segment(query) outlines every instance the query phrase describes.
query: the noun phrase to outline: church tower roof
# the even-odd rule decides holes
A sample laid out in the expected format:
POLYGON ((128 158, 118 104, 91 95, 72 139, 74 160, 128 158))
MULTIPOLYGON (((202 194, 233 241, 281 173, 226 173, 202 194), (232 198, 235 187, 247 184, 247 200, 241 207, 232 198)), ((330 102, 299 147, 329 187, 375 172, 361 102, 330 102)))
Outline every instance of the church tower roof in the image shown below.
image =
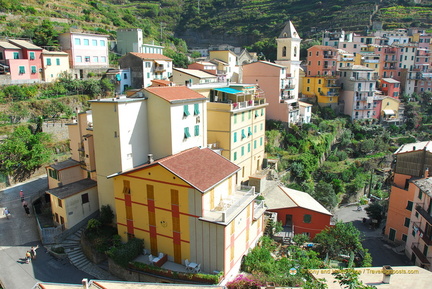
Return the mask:
POLYGON ((300 39, 300 38, 294 26, 291 21, 288 21, 285 26, 283 30, 281 32, 278 38, 291 38, 300 39))

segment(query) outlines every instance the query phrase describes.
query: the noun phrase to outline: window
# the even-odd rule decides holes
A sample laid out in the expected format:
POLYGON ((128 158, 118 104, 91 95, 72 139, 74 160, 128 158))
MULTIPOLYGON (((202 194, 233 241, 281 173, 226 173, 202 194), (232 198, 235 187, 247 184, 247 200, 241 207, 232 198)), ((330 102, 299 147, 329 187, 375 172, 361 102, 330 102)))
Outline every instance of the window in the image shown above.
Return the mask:
POLYGON ((259 115, 258 110, 256 110, 255 113, 255 117, 256 119, 259 115))
POLYGON ((59 180, 58 177, 57 171, 53 169, 49 169, 48 172, 49 176, 54 179, 59 180))
POLYGON ((264 114, 264 109, 261 109, 261 116, 265 115, 264 114))
POLYGON ((81 63, 82 61, 82 56, 76 56, 75 59, 76 64, 77 63, 81 63))
POLYGON ((406 234, 402 234, 402 241, 406 242, 407 240, 407 235, 406 234))
POLYGON ((199 115, 200 113, 199 108, 199 104, 195 103, 197 104, 194 104, 194 115, 199 115))
POLYGON ((237 122, 237 114, 234 114, 234 124, 238 123, 237 122))
POLYGON ((99 62, 103 63, 106 63, 106 57, 105 56, 101 56, 101 61, 99 62))
POLYGON ((248 154, 251 150, 251 145, 252 144, 248 143, 247 148, 247 149, 248 154))
POLYGON ((405 218, 404 226, 407 227, 409 227, 410 223, 410 219, 409 218, 405 218))
POLYGON ((92 41, 92 46, 97 46, 98 44, 97 45, 97 41, 98 40, 94 39, 92 41))
POLYGON ((58 198, 57 201, 58 199, 58 206, 62 208, 62 200, 58 198))
POLYGON ((251 127, 248 127, 248 136, 251 136, 252 135, 252 131, 251 127))
POLYGON ((254 129, 254 133, 258 132, 257 131, 257 126, 255 124, 254 129))
POLYGON ((312 218, 310 214, 305 214, 303 218, 303 222, 306 223, 311 223, 311 218, 312 218))
POLYGON ((257 147, 257 140, 254 140, 254 149, 258 148, 257 147))
POLYGON ((82 204, 89 203, 89 197, 88 193, 86 193, 82 195, 81 194, 82 204))
POLYGON ((30 60, 34 60, 35 58, 35 52, 30 52, 29 55, 30 60))
POLYGON ((184 105, 184 114, 183 112, 184 117, 186 117, 190 115, 188 108, 188 105, 184 105))
POLYGON ((241 156, 245 155, 244 154, 244 147, 242 145, 241 150, 241 156))
POLYGON ((237 132, 234 132, 233 139, 234 137, 234 142, 237 142, 237 132))
POLYGON ((184 138, 186 139, 191 137, 190 132, 189 134, 189 129, 190 128, 186 127, 184 129, 184 138))
POLYGON ((84 39, 83 42, 84 45, 87 46, 89 45, 89 39, 84 39))
POLYGON ((145 66, 146 68, 150 68, 151 66, 151 62, 145 62, 145 66))
POLYGON ((193 135, 198 136, 199 136, 199 125, 195 125, 194 130, 194 131, 195 134, 193 135))
POLYGON ((92 59, 94 63, 98 63, 98 56, 93 56, 93 59, 92 59))
POLYGON ((147 73, 147 78, 150 78, 150 73, 147 73))
POLYGON ((260 141, 260 146, 264 145, 263 144, 263 138, 261 136, 260 141))
POLYGON ((85 58, 85 62, 90 62, 90 56, 85 56, 84 60, 85 58))
POLYGON ((246 138, 246 135, 243 128, 241 132, 241 137, 242 139, 246 138))
POLYGON ((19 74, 25 74, 25 66, 19 66, 19 74))
POLYGON ((13 58, 15 59, 19 59, 19 52, 13 52, 13 58))
POLYGON ((75 41, 75 45, 81 45, 81 39, 77 38, 76 37, 74 43, 75 41))
POLYGON ((235 162, 237 159, 237 152, 234 152, 234 156, 233 157, 235 162))
POLYGON ((59 66, 60 64, 60 59, 58 58, 56 58, 56 65, 59 66))
POLYGON ((51 58, 47 58, 47 64, 48 66, 52 65, 52 63, 51 58))
POLYGON ((105 46, 105 42, 106 44, 105 40, 100 40, 99 44, 100 42, 100 46, 105 46))
POLYGON ((244 121, 244 112, 242 112, 242 121, 244 121))
POLYGON ((37 72, 37 67, 35 66, 31 66, 31 72, 32 74, 36 74, 37 72))
POLYGON ((412 201, 408 201, 406 208, 407 210, 412 211, 413 206, 413 202, 412 201))

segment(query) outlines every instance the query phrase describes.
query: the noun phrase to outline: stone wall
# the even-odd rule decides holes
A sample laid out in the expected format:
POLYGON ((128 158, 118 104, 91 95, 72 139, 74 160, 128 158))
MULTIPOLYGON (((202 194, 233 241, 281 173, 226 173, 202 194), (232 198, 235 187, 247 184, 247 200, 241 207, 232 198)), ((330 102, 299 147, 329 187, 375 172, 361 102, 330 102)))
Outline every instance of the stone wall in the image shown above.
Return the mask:
POLYGON ((64 141, 68 139, 69 139, 68 127, 67 127, 66 123, 70 123, 72 121, 68 120, 58 119, 60 120, 52 120, 44 122, 43 125, 42 130, 43 132, 51 134, 53 138, 53 141, 64 141))

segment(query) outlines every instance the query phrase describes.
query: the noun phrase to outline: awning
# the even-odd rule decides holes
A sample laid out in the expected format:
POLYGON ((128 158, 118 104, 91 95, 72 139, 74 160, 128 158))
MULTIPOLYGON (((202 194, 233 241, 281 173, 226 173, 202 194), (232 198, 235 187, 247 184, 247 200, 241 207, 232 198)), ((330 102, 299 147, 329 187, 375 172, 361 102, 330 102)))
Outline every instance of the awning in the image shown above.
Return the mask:
POLYGON ((217 88, 214 90, 221 91, 227 93, 234 94, 238 94, 243 93, 242 91, 227 87, 228 88, 217 88))
POLYGON ((383 114, 388 115, 395 115, 394 111, 392 110, 386 109, 382 111, 385 113, 383 114))
POLYGON ((154 60, 154 62, 160 65, 164 65, 165 63, 165 62, 158 60, 154 60))

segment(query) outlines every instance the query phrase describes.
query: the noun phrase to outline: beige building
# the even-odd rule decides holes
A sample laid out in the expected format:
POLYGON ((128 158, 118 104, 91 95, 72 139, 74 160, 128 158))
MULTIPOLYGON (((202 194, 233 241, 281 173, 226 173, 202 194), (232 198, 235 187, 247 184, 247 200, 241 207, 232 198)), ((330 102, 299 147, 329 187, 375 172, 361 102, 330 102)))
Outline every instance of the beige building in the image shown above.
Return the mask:
POLYGON ((218 79, 216 75, 201 70, 195 69, 194 69, 173 68, 172 73, 173 71, 173 73, 171 81, 177 85, 187 85, 187 86, 195 84, 213 83, 218 82, 218 79))
POLYGON ((54 51, 42 50, 43 76, 43 80, 46 82, 52 82, 57 80, 61 75, 65 73, 69 73, 70 69, 69 68, 69 55, 65 52, 58 51, 54 51))
POLYGON ((217 74, 222 81, 239 82, 239 68, 237 64, 237 55, 233 52, 229 50, 213 50, 209 52, 209 56, 210 62, 217 66, 217 74))

